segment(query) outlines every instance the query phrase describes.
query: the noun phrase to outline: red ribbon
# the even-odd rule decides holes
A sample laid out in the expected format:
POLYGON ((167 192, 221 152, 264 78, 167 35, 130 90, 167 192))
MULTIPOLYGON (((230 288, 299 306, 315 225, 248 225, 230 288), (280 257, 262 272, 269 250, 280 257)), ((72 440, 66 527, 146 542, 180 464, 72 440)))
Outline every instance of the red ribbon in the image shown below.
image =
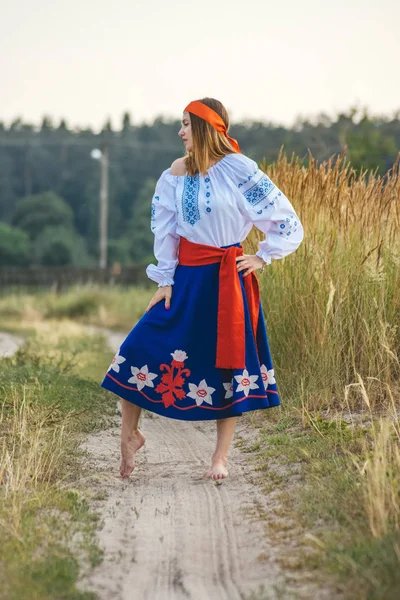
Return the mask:
MULTIPOLYGON (((186 266, 197 266, 220 263, 219 280, 217 333, 216 367, 223 369, 245 369, 245 317, 243 293, 236 265, 236 257, 243 255, 243 247, 232 246, 225 248, 220 248, 191 242, 180 236, 179 255, 179 264, 186 266)), ((260 296, 257 275, 253 272, 243 278, 243 280, 254 338, 256 340, 260 303, 260 296)))
POLYGON ((206 105, 199 101, 191 101, 184 110, 184 112, 189 112, 201 118, 211 124, 218 132, 223 134, 229 141, 234 148, 240 153, 240 148, 238 142, 233 138, 228 135, 226 126, 223 120, 219 114, 215 111, 206 105))

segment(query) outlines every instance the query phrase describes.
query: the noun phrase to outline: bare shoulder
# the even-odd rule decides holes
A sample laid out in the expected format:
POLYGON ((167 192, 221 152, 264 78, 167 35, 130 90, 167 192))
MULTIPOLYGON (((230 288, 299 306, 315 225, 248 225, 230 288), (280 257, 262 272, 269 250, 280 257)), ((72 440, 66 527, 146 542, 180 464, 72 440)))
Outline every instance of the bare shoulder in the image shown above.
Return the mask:
POLYGON ((186 174, 185 158, 181 156, 181 158, 176 159, 172 164, 170 168, 170 173, 171 175, 182 176, 186 174))

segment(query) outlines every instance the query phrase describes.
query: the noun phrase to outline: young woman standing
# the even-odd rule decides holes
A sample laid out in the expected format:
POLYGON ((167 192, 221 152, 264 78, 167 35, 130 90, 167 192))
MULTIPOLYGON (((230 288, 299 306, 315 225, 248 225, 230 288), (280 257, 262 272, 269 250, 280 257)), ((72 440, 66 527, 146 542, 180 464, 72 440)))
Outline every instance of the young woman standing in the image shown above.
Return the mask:
POLYGON ((216 420, 217 441, 210 467, 205 476, 215 480, 226 478, 228 453, 238 416, 245 412, 276 406, 280 403, 260 300, 256 270, 295 251, 303 239, 303 228, 290 202, 253 160, 241 153, 238 143, 228 135, 229 117, 223 105, 215 99, 205 98, 190 103, 185 109, 179 133, 187 154, 177 160, 159 177, 152 202, 151 228, 155 236, 154 252, 158 265, 148 265, 147 274, 159 286, 145 313, 123 342, 101 385, 121 397, 122 411, 121 454, 120 476, 128 478, 134 468, 136 452, 146 441, 138 427, 141 409, 146 409, 167 417, 185 420, 216 420), (241 243, 254 225, 267 235, 255 255, 244 255, 241 243))

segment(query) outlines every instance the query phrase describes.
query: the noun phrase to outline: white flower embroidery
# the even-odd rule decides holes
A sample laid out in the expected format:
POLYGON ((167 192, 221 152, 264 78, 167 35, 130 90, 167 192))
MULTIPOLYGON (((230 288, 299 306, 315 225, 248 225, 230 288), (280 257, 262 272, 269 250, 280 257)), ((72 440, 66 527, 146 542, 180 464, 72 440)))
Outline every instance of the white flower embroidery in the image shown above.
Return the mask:
POLYGON ((118 354, 120 350, 118 350, 114 357, 108 370, 108 371, 112 370, 119 374, 120 370, 120 364, 121 364, 127 360, 122 356, 118 354))
POLYGON ((187 353, 185 351, 181 350, 175 350, 171 355, 175 361, 180 362, 184 362, 188 357, 187 353))
POLYGON ((267 370, 267 369, 266 365, 262 364, 260 368, 262 374, 262 378, 265 390, 266 390, 268 386, 276 383, 276 381, 274 375, 274 369, 267 370))
POLYGON ((197 387, 194 383, 189 383, 190 392, 186 395, 192 398, 196 401, 197 406, 199 406, 204 402, 208 403, 208 404, 212 405, 212 399, 211 395, 216 389, 211 387, 207 386, 206 380, 204 378, 197 387))
POLYGON ((226 399, 228 399, 232 397, 233 395, 233 378, 231 381, 227 383, 223 383, 223 385, 226 391, 225 398, 226 399))
POLYGON ((128 379, 128 382, 136 384, 138 388, 138 390, 142 390, 144 386, 154 387, 154 384, 152 380, 156 378, 157 374, 149 372, 147 365, 144 365, 140 370, 136 367, 131 367, 132 377, 128 379))
POLYGON ((245 369, 242 375, 238 375, 234 376, 239 385, 238 386, 236 391, 244 391, 246 397, 248 396, 250 389, 256 389, 260 387, 255 383, 259 376, 257 375, 249 375, 248 371, 245 369))

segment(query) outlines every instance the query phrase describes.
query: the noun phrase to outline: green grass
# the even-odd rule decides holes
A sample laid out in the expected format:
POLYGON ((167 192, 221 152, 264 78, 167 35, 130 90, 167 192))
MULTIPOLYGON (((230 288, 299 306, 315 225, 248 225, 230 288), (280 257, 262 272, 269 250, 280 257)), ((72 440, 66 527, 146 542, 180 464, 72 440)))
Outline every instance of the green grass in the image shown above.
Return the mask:
POLYGON ((75 321, 107 327, 113 329, 130 330, 138 319, 142 316, 148 303, 157 288, 141 287, 118 288, 109 286, 98 286, 87 285, 70 287, 67 292, 59 293, 43 291, 34 295, 12 293, 0 296, 0 321, 10 320, 27 322, 38 319, 74 319, 75 321))
MULTIPOLYGON (((97 375, 104 374, 110 354, 103 339, 95 336, 91 337, 87 336, 78 341, 61 337, 57 349, 59 353, 46 355, 42 350, 37 351, 35 337, 11 358, 2 360, 0 374, 0 396, 7 398, 7 392, 12 389, 31 394, 34 402, 39 402, 41 407, 47 407, 53 411, 54 418, 62 418, 67 416, 71 419, 76 419, 76 425, 79 431, 86 432, 95 428, 100 429, 115 412, 115 406, 109 401, 109 395, 99 388, 99 380, 95 380, 97 375), (88 360, 83 367, 79 367, 79 362, 84 354, 89 354, 88 360), (82 371, 85 376, 81 376, 82 371)), ((7 410, 7 400, 4 406, 7 410)))
MULTIPOLYGON (((400 545, 400 533, 394 522, 390 523, 386 534, 379 536, 372 535, 365 503, 366 476, 355 460, 364 457, 367 461, 373 452, 373 427, 352 427, 344 419, 327 420, 316 414, 313 422, 303 423, 299 412, 290 409, 276 421, 264 422, 255 441, 243 449, 248 452, 262 476, 265 493, 278 490, 281 507, 269 523, 270 531, 276 530, 276 535, 280 535, 280 518, 283 514, 295 519, 297 524, 295 535, 298 543, 300 536, 311 551, 303 552, 304 543, 296 556, 291 556, 290 561, 283 559, 282 567, 290 570, 292 563, 297 569, 314 570, 319 577, 322 571, 339 578, 346 591, 346 598, 365 600, 396 600, 400 588, 399 553, 400 545), (306 541, 310 533, 313 541, 306 541)), ((394 487, 400 498, 400 479, 396 471, 388 469, 388 485, 394 487)))
POLYGON ((88 493, 80 480, 86 474, 80 444, 85 434, 109 425, 115 414, 115 404, 108 393, 99 386, 99 381, 108 366, 110 355, 103 338, 74 333, 67 327, 63 336, 61 324, 57 335, 49 336, 47 332, 32 332, 27 345, 11 358, 0 360, 0 394, 2 401, 0 424, 0 549, 0 598, 6 600, 91 600, 95 594, 80 591, 76 586, 82 564, 94 566, 101 561, 102 555, 96 540, 98 517, 89 507, 88 493))

